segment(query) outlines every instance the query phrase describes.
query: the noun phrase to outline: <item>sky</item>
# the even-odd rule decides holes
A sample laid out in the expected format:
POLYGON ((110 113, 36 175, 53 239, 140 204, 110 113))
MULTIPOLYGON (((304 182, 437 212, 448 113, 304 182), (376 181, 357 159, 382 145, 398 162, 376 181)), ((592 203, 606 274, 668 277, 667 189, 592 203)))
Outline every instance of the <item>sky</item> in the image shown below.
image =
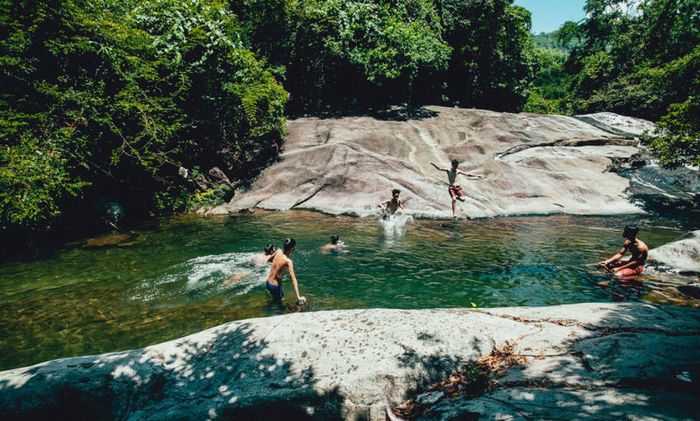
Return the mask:
POLYGON ((541 32, 550 32, 556 30, 566 21, 570 20, 575 22, 584 18, 586 13, 582 10, 586 0, 514 0, 515 5, 522 6, 531 11, 532 17, 532 31, 535 35, 541 32))

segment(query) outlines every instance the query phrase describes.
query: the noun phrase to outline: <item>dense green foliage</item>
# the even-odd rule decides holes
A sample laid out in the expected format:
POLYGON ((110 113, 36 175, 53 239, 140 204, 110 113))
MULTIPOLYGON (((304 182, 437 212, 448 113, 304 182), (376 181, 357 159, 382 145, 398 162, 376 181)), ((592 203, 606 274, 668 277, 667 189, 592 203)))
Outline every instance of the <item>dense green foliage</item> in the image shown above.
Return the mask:
POLYGON ((27 2, 2 0, 0 16, 0 143, 0 225, 7 229, 46 227, 64 212, 72 216, 97 213, 93 208, 109 201, 124 203, 135 213, 184 209, 190 189, 178 173, 179 168, 220 166, 232 178, 245 176, 273 156, 283 137, 286 92, 258 58, 244 46, 239 24, 220 2, 206 0, 168 1, 92 1, 72 0, 27 2))
POLYGON ((207 182, 208 171, 216 166, 234 183, 248 179, 277 155, 282 145, 285 114, 349 112, 403 103, 410 105, 438 104, 545 113, 612 111, 659 121, 660 136, 649 143, 666 165, 700 164, 698 135, 700 0, 587 0, 588 17, 579 23, 567 22, 553 34, 530 35, 530 12, 508 0, 186 0, 174 2, 163 0, 0 0, 0 232, 26 233, 66 224, 99 223, 100 210, 117 201, 133 216, 192 209, 229 198, 232 184, 207 182), (630 4, 638 4, 637 13, 627 13, 630 4))
POLYGON ((700 96, 700 0, 588 0, 585 7, 589 17, 581 22, 573 32, 581 40, 581 44, 573 49, 567 63, 567 71, 572 77, 570 86, 572 108, 576 112, 612 111, 660 122, 660 136, 651 142, 652 148, 658 153, 662 163, 673 166, 688 163, 700 164, 698 97, 700 96), (631 13, 633 4, 637 6, 636 12, 631 13))
POLYGON ((658 123, 659 130, 647 142, 663 164, 671 167, 686 164, 700 165, 700 109, 698 105, 700 94, 700 0, 587 0, 585 8, 588 17, 579 23, 567 22, 556 32, 536 36, 538 65, 533 87, 524 107, 525 111, 553 113, 582 113, 608 111, 644 118, 658 123))
POLYGON ((239 0, 225 3, 213 0, 165 1, 66 0, 50 1, 0 0, 0 142, 0 225, 4 229, 42 229, 63 221, 81 221, 113 201, 124 205, 131 216, 188 209, 217 201, 228 194, 222 186, 208 193, 201 182, 210 168, 217 166, 233 181, 248 178, 278 153, 284 132, 284 110, 294 113, 352 109, 401 103, 444 103, 517 111, 525 102, 535 66, 529 12, 507 0, 350 0, 239 0))
POLYGON ((512 0, 353 0, 349 1, 331 0, 241 0, 232 3, 233 10, 245 24, 252 48, 279 69, 279 73, 291 95, 289 111, 294 114, 328 109, 343 110, 400 103, 443 103, 515 111, 524 103, 533 72, 532 41, 529 32, 530 16, 527 10, 512 5, 512 0))

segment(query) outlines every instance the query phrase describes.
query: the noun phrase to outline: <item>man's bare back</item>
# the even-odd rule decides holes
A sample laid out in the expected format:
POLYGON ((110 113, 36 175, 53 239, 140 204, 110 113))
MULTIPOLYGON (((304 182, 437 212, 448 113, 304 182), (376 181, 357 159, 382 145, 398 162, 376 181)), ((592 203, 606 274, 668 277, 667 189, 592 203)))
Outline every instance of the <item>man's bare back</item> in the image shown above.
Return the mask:
POLYGON ((293 264, 291 260, 280 250, 278 250, 273 257, 271 267, 267 279, 272 285, 279 286, 281 280, 289 269, 289 263, 293 264))
POLYGON ((277 250, 272 258, 270 271, 267 276, 266 287, 275 300, 281 301, 283 295, 283 291, 281 281, 285 273, 289 273, 299 303, 302 304, 306 301, 305 297, 300 295, 297 281, 292 260, 288 257, 295 251, 296 241, 288 237, 284 244, 283 251, 277 250))

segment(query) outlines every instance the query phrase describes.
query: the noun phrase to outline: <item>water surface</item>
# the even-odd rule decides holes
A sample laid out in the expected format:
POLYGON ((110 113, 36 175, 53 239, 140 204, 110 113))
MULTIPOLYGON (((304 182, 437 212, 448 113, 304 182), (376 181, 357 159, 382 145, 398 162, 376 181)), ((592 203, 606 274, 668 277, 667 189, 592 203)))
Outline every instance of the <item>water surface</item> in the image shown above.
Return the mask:
MULTIPOLYGON (((233 320, 284 313, 285 309, 273 304, 263 286, 266 268, 254 266, 250 258, 269 242, 279 244, 288 235, 298 240, 298 250, 293 256, 302 294, 309 298, 309 310, 364 308, 395 308, 536 306, 570 303, 630 300, 675 303, 679 298, 662 287, 664 282, 650 274, 644 282, 600 284, 610 279, 588 264, 610 256, 621 244, 621 228, 626 224, 642 225, 640 237, 652 247, 672 241, 687 231, 673 222, 641 216, 607 217, 560 216, 509 218, 453 222, 424 220, 408 222, 403 229, 380 224, 376 219, 327 216, 311 212, 259 213, 214 219, 189 216, 160 220, 154 227, 125 235, 91 239, 85 244, 69 247, 41 260, 3 263, 0 269, 0 369, 27 365, 49 359, 135 348, 172 339, 233 320), (321 255, 319 248, 336 232, 347 242, 350 253, 342 256, 321 255), (235 274, 243 280, 229 284, 224 281, 235 274), (105 246, 116 241, 119 246, 105 246)), ((288 302, 295 296, 288 280, 284 281, 288 302)))

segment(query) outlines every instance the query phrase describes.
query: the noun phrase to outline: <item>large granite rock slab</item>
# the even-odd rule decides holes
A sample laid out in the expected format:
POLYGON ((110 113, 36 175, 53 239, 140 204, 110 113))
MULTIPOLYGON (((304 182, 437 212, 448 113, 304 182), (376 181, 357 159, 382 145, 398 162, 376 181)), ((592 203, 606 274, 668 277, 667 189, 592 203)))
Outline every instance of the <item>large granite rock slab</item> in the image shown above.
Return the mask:
POLYGON ((303 118, 289 121, 285 149, 280 161, 264 171, 248 191, 239 191, 230 203, 211 210, 209 214, 224 214, 255 207, 274 210, 298 208, 317 210, 332 214, 368 215, 377 212, 377 204, 389 198, 391 188, 401 188, 409 213, 419 217, 444 217, 452 215, 445 174, 430 166, 431 161, 446 168, 452 159, 461 160, 461 170, 484 176, 479 180, 461 178, 459 182, 466 192, 466 203, 459 203, 461 216, 488 217, 504 215, 565 213, 578 214, 617 214, 643 212, 638 206, 629 201, 629 180, 610 170, 639 152, 637 136, 654 128, 648 121, 606 113, 574 117, 550 115, 499 113, 485 110, 438 107, 427 107, 414 119, 395 121, 370 117, 348 117, 331 119, 303 118))
POLYGON ((649 260, 657 262, 669 268, 681 271, 700 273, 700 230, 689 233, 685 238, 656 248, 649 251, 649 260))
POLYGON ((700 311, 687 308, 655 306, 637 303, 597 303, 535 308, 400 310, 379 309, 301 313, 232 322, 180 339, 136 350, 61 360, 0 372, 0 415, 4 419, 115 419, 358 419, 385 420, 389 408, 414 397, 425 404, 424 418, 467 419, 475 414, 487 419, 515 417, 534 418, 615 418, 627 414, 642 418, 690 418, 696 415, 697 389, 700 373, 700 311), (432 384, 484 357, 509 343, 527 362, 506 372, 493 387, 469 398, 422 393, 432 384))

